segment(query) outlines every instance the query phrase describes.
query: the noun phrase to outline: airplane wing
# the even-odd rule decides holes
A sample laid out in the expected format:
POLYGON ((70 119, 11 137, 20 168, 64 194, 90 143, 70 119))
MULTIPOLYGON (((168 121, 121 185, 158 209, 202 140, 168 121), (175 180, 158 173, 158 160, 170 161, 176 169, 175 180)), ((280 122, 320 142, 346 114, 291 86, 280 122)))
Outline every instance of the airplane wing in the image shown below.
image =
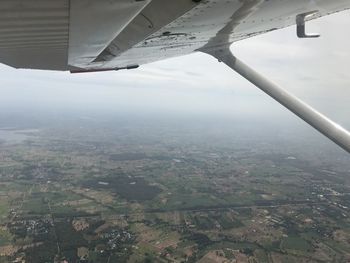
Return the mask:
POLYGON ((307 19, 312 19, 350 8, 350 1, 346 0, 97 0, 0 0, 0 62, 16 68, 25 68, 55 70, 100 70, 126 67, 130 65, 142 64, 190 53, 197 50, 214 48, 260 34, 295 24, 297 15, 309 13, 314 14, 307 19))

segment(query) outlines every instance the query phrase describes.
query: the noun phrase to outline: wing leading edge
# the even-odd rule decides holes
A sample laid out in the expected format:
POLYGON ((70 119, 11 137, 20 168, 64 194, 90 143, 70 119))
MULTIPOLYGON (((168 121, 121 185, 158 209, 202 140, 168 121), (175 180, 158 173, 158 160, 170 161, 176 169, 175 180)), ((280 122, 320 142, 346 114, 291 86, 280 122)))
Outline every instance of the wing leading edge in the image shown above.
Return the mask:
POLYGON ((299 14, 317 11, 310 19, 345 10, 350 8, 350 2, 346 0, 297 0, 293 1, 283 0, 207 0, 203 1, 195 0, 112 0, 102 0, 98 1, 88 0, 0 0, 0 5, 2 16, 0 20, 0 62, 18 68, 26 68, 60 70, 68 70, 122 68, 129 65, 142 64, 190 53, 197 50, 212 49, 260 34, 292 25, 296 23, 296 18, 299 14))

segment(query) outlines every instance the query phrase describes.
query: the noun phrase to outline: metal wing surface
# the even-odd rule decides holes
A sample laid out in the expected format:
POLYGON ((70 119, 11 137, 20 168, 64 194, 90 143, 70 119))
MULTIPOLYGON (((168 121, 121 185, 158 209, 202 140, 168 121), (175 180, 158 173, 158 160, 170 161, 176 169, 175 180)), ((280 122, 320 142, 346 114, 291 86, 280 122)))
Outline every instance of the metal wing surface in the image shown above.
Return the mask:
POLYGON ((350 1, 345 0, 199 0, 40 0, 0 0, 0 62, 18 68, 26 68, 50 70, 98 70, 115 68, 138 64, 139 65, 191 53, 197 50, 215 48, 260 34, 296 24, 296 17, 301 14, 314 13, 307 19, 313 19, 336 12, 348 9, 350 5, 350 1))

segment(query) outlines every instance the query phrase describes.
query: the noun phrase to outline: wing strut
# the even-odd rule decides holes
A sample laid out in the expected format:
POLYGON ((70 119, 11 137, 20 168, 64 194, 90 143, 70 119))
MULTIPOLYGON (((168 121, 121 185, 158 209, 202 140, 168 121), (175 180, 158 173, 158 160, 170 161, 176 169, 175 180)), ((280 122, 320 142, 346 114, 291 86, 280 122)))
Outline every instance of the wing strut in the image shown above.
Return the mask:
POLYGON ((223 62, 229 67, 238 73, 257 87, 295 114, 323 134, 341 147, 350 154, 350 133, 345 129, 320 113, 304 102, 263 76, 235 57, 230 50, 229 46, 225 47, 212 50, 207 50, 201 51, 213 56, 221 62, 223 62))

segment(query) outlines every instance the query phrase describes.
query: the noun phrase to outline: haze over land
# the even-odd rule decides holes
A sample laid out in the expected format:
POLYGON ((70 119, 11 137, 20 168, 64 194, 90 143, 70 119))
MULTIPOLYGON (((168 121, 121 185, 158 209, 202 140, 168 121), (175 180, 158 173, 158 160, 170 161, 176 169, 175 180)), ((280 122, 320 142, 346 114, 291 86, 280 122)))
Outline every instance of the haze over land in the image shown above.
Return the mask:
POLYGON ((59 112, 42 112, 1 114, 0 143, 0 262, 11 262, 17 258, 31 263, 44 262, 134 262, 243 262, 250 260, 262 262, 346 262, 350 259, 349 232, 350 183, 349 178, 350 164, 348 155, 316 134, 306 134, 301 127, 286 126, 282 129, 274 128, 273 124, 252 119, 208 117, 201 115, 185 115, 154 114, 76 111, 70 112, 60 110, 59 112))

